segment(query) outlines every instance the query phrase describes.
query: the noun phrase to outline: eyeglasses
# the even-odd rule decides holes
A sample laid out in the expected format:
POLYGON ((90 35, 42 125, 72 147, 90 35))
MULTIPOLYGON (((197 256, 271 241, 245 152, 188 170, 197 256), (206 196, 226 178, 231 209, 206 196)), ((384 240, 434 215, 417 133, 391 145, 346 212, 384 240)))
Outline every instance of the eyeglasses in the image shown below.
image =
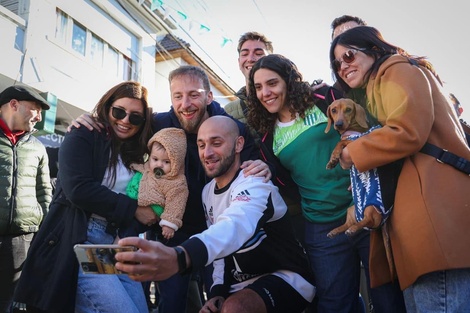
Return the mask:
POLYGON ((341 69, 342 62, 345 62, 346 64, 350 64, 355 61, 355 56, 359 51, 363 51, 365 49, 350 49, 344 53, 340 59, 336 59, 331 62, 331 66, 334 71, 337 72, 341 69))
POLYGON ((120 120, 124 119, 127 115, 129 115, 129 121, 132 125, 137 126, 141 125, 145 120, 145 118, 141 115, 137 113, 132 113, 128 114, 125 110, 121 108, 111 106, 111 110, 112 116, 117 119, 120 120))

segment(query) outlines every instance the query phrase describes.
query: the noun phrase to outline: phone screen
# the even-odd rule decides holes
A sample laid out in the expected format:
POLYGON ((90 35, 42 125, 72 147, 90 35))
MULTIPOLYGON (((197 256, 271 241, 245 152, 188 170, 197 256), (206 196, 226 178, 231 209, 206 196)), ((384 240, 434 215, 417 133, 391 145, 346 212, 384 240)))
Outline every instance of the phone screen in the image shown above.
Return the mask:
POLYGON ((76 244, 74 248, 78 261, 84 273, 89 274, 125 274, 115 268, 116 259, 115 258, 116 253, 123 251, 135 251, 136 247, 127 246, 109 245, 76 244))

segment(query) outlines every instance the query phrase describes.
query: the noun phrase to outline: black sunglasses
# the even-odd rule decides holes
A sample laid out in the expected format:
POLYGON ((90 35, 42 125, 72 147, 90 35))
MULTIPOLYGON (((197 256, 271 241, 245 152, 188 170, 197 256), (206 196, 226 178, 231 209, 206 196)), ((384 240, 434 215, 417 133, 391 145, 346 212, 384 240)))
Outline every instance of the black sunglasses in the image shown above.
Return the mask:
POLYGON ((349 64, 355 61, 355 56, 357 53, 357 52, 365 50, 366 49, 350 49, 344 53, 340 59, 336 59, 331 62, 331 66, 334 71, 337 72, 341 69, 341 66, 342 62, 349 64))
POLYGON ((121 108, 112 106, 111 109, 112 116, 117 119, 120 120, 124 119, 127 115, 129 115, 129 121, 132 125, 137 126, 141 125, 145 120, 145 118, 141 115, 137 113, 132 113, 128 114, 125 110, 121 108))

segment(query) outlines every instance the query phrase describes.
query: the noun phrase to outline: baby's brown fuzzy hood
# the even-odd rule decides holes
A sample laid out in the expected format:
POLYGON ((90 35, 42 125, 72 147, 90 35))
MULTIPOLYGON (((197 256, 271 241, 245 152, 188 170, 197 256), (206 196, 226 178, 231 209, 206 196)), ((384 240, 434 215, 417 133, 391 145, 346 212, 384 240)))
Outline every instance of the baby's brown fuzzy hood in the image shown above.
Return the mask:
POLYGON ((148 146, 149 150, 151 150, 153 143, 156 142, 160 143, 166 150, 171 163, 171 168, 170 172, 164 176, 167 178, 174 177, 179 175, 184 174, 184 162, 186 154, 187 147, 186 136, 185 132, 181 129, 171 127, 162 129, 153 135, 149 141, 148 146))

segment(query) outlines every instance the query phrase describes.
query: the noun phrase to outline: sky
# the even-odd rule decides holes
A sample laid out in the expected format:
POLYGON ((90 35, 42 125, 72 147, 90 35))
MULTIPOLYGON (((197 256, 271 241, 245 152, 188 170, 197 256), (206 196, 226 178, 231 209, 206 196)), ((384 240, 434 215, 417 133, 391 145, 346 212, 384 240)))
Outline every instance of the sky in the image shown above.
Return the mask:
POLYGON ((436 69, 444 83, 445 92, 454 94, 463 106, 463 118, 470 122, 470 81, 467 76, 470 72, 470 60, 465 60, 465 56, 470 55, 470 44, 468 38, 470 27, 468 20, 468 10, 464 5, 465 1, 389 0, 250 0, 160 0, 181 27, 178 35, 189 42, 194 50, 236 91, 245 84, 244 78, 238 68, 236 48, 239 36, 247 31, 257 31, 266 35, 273 43, 275 53, 282 54, 296 63, 305 80, 322 79, 326 82, 332 84, 328 55, 331 38, 330 24, 334 18, 345 14, 358 16, 365 20, 369 26, 374 26, 381 32, 386 40, 404 49, 410 54, 426 56, 436 69))

